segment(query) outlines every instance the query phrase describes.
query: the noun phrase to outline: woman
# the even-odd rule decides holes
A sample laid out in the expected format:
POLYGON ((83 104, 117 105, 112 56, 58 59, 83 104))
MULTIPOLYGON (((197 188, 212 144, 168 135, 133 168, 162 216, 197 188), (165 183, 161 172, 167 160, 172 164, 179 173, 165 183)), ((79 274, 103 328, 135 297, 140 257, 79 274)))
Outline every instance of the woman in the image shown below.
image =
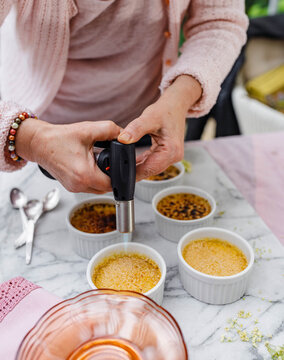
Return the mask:
POLYGON ((63 184, 69 191, 100 193, 110 190, 110 180, 95 165, 92 150, 93 142, 116 138, 123 143, 136 142, 146 134, 151 134, 152 148, 138 158, 137 179, 141 179, 164 170, 167 166, 183 157, 183 142, 186 116, 198 117, 206 114, 215 103, 222 82, 232 65, 246 39, 247 19, 244 13, 244 1, 236 0, 151 0, 132 1, 128 0, 40 0, 0 0, 1 44, 0 166, 1 171, 12 171, 20 168, 25 164, 25 160, 39 163, 63 184), (183 21, 186 40, 178 58, 179 31, 183 21), (27 115, 25 121, 20 121, 18 115, 26 111, 27 115), (11 131, 17 118, 19 125, 15 132, 11 131), (30 118, 33 112, 39 119, 30 118))

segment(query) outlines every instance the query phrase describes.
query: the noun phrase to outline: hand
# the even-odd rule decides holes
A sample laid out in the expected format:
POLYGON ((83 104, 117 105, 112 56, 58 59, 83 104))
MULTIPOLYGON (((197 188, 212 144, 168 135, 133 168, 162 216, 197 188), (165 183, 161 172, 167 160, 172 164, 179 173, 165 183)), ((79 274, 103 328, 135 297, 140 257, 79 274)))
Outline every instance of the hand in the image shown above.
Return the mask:
POLYGON ((27 160, 37 162, 53 176, 62 183, 67 190, 72 192, 103 193, 111 190, 110 179, 98 167, 95 162, 92 148, 94 143, 98 141, 111 140, 116 138, 120 132, 121 128, 111 121, 87 122, 76 123, 68 125, 53 125, 40 120, 32 119, 26 119, 19 128, 16 139, 16 150, 18 155, 27 160))
POLYGON ((142 137, 147 134, 151 134, 152 144, 151 149, 145 152, 137 158, 137 181, 164 171, 167 167, 175 162, 180 161, 183 157, 184 147, 185 120, 188 109, 200 98, 202 91, 201 87, 198 81, 187 75, 182 75, 176 79, 172 85, 166 90, 159 100, 145 109, 139 118, 132 121, 119 135, 118 140, 123 143, 131 143, 136 142, 142 137))

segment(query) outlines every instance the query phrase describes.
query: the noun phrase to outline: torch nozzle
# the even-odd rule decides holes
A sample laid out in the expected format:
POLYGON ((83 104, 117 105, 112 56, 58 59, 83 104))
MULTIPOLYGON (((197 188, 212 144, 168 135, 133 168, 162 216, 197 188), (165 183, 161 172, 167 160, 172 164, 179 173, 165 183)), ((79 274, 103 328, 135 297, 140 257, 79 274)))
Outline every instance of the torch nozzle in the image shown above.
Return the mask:
POLYGON ((135 223, 134 216, 134 200, 130 200, 128 201, 116 201, 116 224, 117 230, 121 233, 132 233, 134 229, 134 221, 135 223))

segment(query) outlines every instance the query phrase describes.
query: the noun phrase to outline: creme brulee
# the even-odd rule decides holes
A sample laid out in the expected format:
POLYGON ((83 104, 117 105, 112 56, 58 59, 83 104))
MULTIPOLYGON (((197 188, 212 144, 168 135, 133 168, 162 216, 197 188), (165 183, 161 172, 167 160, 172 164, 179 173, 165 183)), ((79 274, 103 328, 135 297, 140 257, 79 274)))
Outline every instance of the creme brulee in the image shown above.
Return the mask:
POLYGON ((126 290, 135 291, 141 293, 145 293, 154 287, 159 281, 161 277, 161 272, 159 266, 151 259, 143 255, 136 253, 126 253, 122 252, 122 253, 115 254, 107 257, 95 267, 92 276, 92 281, 97 288, 108 288, 118 290, 126 290))
POLYGON ((187 244, 182 251, 182 255, 184 259, 191 267, 200 272, 211 275, 218 276, 230 276, 238 273, 244 270, 248 264, 246 257, 240 249, 227 241, 214 238, 205 238, 192 241, 187 244))
POLYGON ((208 215, 211 211, 211 206, 207 199, 197 195, 189 193, 177 193, 175 194, 171 194, 166 196, 159 201, 157 205, 157 210, 163 215, 170 218, 177 220, 192 220, 199 219, 208 215))
POLYGON ((164 171, 156 175, 153 175, 147 178, 146 180, 156 181, 167 180, 171 179, 175 177, 180 174, 180 170, 176 167, 177 166, 171 165, 164 171))
POLYGON ((71 224, 78 230, 88 233, 94 233, 98 234, 110 232, 116 230, 116 210, 114 204, 104 203, 86 203, 83 205, 74 212, 70 220, 71 224))

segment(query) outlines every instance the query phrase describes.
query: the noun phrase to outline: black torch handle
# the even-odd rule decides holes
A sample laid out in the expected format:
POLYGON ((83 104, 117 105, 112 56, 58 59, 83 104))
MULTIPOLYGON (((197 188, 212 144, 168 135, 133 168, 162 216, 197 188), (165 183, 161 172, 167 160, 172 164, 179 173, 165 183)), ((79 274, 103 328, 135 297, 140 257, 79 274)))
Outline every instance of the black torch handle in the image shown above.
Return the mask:
POLYGON ((38 166, 39 168, 42 173, 49 178, 53 180, 56 180, 50 173, 39 165, 38 166))
MULTIPOLYGON (((100 169, 111 178, 111 182, 115 200, 120 201, 126 201, 133 200, 136 180, 136 167, 135 144, 123 144, 115 140, 110 143, 110 148, 104 149, 99 155, 97 160, 97 164, 100 169)), ((97 148, 97 143, 95 145, 97 148)))
POLYGON ((123 144, 115 140, 111 142, 110 151, 110 171, 111 183, 113 190, 115 200, 120 201, 126 201, 133 200, 134 196, 135 187, 136 181, 136 165, 135 144, 123 144))

